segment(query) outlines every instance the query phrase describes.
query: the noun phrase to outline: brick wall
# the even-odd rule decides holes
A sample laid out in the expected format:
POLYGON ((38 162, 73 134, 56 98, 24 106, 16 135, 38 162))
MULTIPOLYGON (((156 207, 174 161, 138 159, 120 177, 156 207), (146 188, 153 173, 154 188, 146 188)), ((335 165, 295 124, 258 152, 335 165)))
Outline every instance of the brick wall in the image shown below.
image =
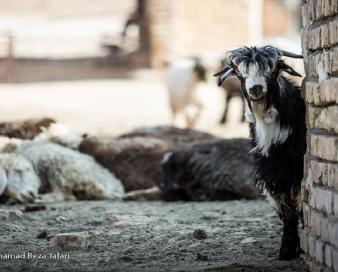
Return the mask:
POLYGON ((303 94, 307 102, 308 148, 305 166, 305 181, 302 192, 305 228, 301 231, 301 246, 305 253, 305 258, 310 266, 310 271, 338 271, 338 0, 303 0, 302 9, 302 22, 303 26, 302 37, 302 43, 306 72, 307 76, 303 85, 303 94))
POLYGON ((261 13, 263 0, 240 0, 234 1, 214 0, 210 1, 186 0, 146 0, 146 16, 148 17, 149 29, 150 61, 152 67, 160 67, 164 60, 173 56, 195 56, 204 52, 223 53, 228 49, 244 45, 244 44, 260 42, 262 31, 261 13))

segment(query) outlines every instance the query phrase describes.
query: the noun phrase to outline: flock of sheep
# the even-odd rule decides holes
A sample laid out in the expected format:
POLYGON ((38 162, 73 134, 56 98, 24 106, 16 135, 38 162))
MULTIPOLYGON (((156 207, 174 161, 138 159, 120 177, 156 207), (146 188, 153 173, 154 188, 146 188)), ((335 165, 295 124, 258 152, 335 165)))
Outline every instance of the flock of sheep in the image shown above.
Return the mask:
POLYGON ((221 140, 208 134, 189 129, 180 129, 172 127, 160 127, 140 129, 117 137, 99 137, 75 134, 62 124, 48 118, 40 120, 29 120, 22 122, 0 124, 0 196, 1 202, 45 202, 71 200, 131 199, 140 195, 146 199, 185 200, 204 200, 250 198, 254 198, 259 195, 251 181, 252 171, 252 160, 249 151, 249 141, 244 139, 221 140))

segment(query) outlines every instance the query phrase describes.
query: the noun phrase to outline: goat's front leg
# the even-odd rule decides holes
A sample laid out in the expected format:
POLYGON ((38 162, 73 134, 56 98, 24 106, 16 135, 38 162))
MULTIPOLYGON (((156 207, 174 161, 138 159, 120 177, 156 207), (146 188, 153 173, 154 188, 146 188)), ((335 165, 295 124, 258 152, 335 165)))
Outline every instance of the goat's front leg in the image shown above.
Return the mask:
POLYGON ((280 215, 283 222, 283 233, 280 250, 279 257, 282 260, 289 260, 298 257, 300 248, 299 242, 298 229, 298 215, 296 209, 284 205, 281 206, 280 215))
POLYGON ((246 118, 245 120, 245 103, 246 103, 242 96, 241 95, 242 105, 242 112, 241 121, 242 123, 245 122, 246 118))

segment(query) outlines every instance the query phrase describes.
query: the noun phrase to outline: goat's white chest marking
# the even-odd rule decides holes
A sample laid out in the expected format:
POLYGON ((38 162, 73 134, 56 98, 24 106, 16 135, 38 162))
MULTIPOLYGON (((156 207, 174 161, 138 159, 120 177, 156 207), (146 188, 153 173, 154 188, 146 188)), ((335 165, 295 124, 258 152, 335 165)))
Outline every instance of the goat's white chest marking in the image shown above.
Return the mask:
MULTIPOLYGON (((280 144, 284 143, 291 132, 291 129, 281 128, 279 123, 277 110, 273 106, 263 115, 254 110, 253 114, 255 119, 256 147, 251 151, 256 151, 261 152, 263 156, 269 156, 269 148, 274 144, 280 144)), ((249 118, 251 122, 254 121, 250 118, 249 118)))

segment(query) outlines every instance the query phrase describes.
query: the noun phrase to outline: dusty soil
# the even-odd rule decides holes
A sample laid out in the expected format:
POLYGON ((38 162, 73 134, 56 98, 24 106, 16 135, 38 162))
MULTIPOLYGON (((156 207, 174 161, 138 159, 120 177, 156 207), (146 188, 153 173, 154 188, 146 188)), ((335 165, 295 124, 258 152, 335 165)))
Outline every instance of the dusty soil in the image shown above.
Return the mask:
MULTIPOLYGON (((26 254, 24 259, 0 260, 0 271, 306 271, 305 266, 300 260, 281 262, 277 258, 281 229, 280 222, 270 204, 265 201, 250 201, 206 202, 201 203, 191 202, 166 203, 160 202, 72 202, 48 205, 46 210, 31 212, 25 212, 20 219, 0 220, 1 237, 0 254, 26 254), (84 249, 70 251, 58 249, 52 240, 36 238, 44 229, 49 236, 64 232, 77 232, 88 235, 84 249), (49 253, 69 254, 69 258, 53 260, 49 258, 49 253), (28 252, 47 255, 46 259, 38 259, 28 258, 28 252), (194 230, 203 229, 194 234, 194 230)), ((17 209, 22 206, 0 207, 10 209, 17 209)))

